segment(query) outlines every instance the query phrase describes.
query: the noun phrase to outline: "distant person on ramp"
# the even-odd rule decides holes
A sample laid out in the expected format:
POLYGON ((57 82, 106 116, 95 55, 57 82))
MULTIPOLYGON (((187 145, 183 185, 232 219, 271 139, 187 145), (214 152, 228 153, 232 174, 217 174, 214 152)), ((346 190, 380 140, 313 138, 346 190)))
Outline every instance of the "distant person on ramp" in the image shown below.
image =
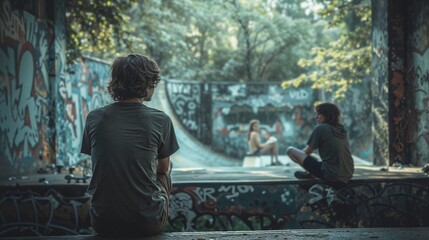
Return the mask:
POLYGON ((92 226, 100 236, 120 238, 125 237, 137 237, 153 235, 161 232, 166 224, 168 217, 169 198, 172 185, 170 175, 172 166, 169 157, 179 149, 171 119, 164 112, 146 106, 142 103, 151 100, 155 88, 160 81, 158 65, 155 61, 143 55, 137 54, 130 54, 116 59, 111 66, 111 79, 108 85, 108 91, 115 102, 104 107, 91 111, 86 118, 86 124, 83 135, 81 152, 91 156, 93 175, 87 191, 92 195, 90 213, 92 226))
POLYGON ((295 177, 299 179, 307 179, 316 177, 329 182, 331 186, 338 187, 344 186, 351 179, 354 172, 354 164, 351 153, 346 130, 340 122, 340 112, 337 106, 331 103, 323 103, 315 106, 316 114, 316 121, 318 125, 314 128, 305 148, 301 150, 294 147, 288 147, 287 152, 288 156, 295 162, 302 166, 306 171, 299 171, 295 172, 295 177), (311 154, 318 148, 321 161, 311 154))
POLYGON ((266 134, 267 140, 268 141, 263 144, 261 143, 260 138, 260 130, 259 126, 260 122, 259 121, 254 119, 249 122, 248 139, 248 147, 249 149, 248 156, 259 156, 264 153, 269 152, 270 152, 271 156, 271 165, 282 165, 278 158, 278 154, 277 139, 266 134))

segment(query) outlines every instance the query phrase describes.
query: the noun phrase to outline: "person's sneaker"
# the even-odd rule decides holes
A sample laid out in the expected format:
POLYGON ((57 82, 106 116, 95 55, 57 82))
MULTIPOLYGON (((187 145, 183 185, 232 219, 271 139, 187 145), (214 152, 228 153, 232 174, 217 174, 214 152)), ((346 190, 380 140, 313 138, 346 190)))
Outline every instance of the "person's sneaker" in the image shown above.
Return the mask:
POLYGON ((294 176, 298 179, 314 179, 314 176, 311 174, 307 172, 301 171, 296 171, 294 174, 294 176))

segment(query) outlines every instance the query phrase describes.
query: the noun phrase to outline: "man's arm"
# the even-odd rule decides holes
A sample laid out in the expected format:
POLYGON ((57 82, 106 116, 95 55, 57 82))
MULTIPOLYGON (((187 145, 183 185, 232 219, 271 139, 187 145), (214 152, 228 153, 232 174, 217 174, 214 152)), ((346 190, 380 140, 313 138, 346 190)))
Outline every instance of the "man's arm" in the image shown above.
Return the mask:
POLYGON ((309 154, 313 153, 314 149, 310 146, 308 145, 302 150, 306 155, 311 155, 309 154))
POLYGON ((157 172, 162 174, 166 174, 168 173, 170 169, 169 170, 170 166, 170 157, 165 157, 167 158, 159 159, 158 158, 157 171, 157 172))

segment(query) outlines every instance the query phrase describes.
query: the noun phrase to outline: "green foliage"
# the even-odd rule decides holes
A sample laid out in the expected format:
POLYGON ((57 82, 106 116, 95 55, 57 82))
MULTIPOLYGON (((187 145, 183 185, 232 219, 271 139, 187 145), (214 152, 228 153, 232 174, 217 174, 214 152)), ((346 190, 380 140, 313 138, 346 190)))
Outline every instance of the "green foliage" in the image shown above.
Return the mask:
POLYGON ((320 46, 316 46, 312 49, 310 58, 301 59, 298 64, 309 71, 302 74, 294 80, 289 80, 282 83, 283 88, 292 87, 297 87, 305 83, 309 84, 316 89, 323 89, 328 92, 333 92, 333 97, 339 99, 344 98, 346 93, 351 85, 362 82, 370 73, 371 47, 371 39, 370 35, 371 25, 371 8, 369 0, 332 0, 330 1, 321 1, 326 4, 318 13, 323 17, 329 21, 328 28, 335 29, 343 34, 337 40, 332 42, 326 47, 320 46))
POLYGON ((73 1, 66 1, 66 19, 67 51, 67 56, 69 61, 73 61, 83 54, 103 58, 108 58, 118 55, 119 49, 131 49, 132 44, 130 40, 129 35, 134 31, 126 26, 131 19, 124 13, 137 2, 134 0, 110 0, 106 1, 102 0, 75 0, 73 1))
POLYGON ((312 82, 314 88, 323 86, 336 91, 346 89, 350 84, 362 79, 368 71, 369 55, 369 32, 370 16, 365 3, 354 4, 358 1, 333 1, 306 0, 323 3, 320 14, 324 19, 302 7, 302 0, 213 0, 209 1, 193 0, 113 0, 107 1, 89 0, 66 1, 67 14, 68 58, 72 60, 83 54, 108 60, 131 51, 149 55, 159 63, 163 77, 187 80, 212 81, 280 81, 286 79, 296 79, 292 81, 285 81, 283 86, 293 85, 297 86, 304 82, 312 82))

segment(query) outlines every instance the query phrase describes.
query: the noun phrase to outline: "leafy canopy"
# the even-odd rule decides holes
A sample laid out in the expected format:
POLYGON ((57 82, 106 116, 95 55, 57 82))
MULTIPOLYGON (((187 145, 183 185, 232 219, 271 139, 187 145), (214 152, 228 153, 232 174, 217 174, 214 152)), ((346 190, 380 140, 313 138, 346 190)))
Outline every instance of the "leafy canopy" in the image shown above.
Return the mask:
POLYGON ((318 12, 318 14, 329 21, 328 29, 337 29, 341 35, 337 40, 330 43, 329 46, 315 46, 311 51, 309 58, 303 58, 297 63, 307 71, 294 80, 289 80, 282 83, 283 88, 292 87, 297 87, 305 83, 309 84, 316 89, 324 89, 328 92, 333 92, 335 98, 340 99, 344 98, 348 88, 354 84, 362 82, 370 73, 371 47, 371 39, 370 35, 371 23, 371 6, 369 0, 327 0, 321 2, 323 6, 318 12))
POLYGON ((136 0, 110 0, 106 1, 100 0, 75 0, 71 1, 66 1, 66 19, 67 51, 67 57, 70 62, 83 55, 94 55, 101 58, 108 58, 118 55, 118 49, 131 49, 132 45, 129 36, 133 33, 132 28, 127 27, 131 19, 125 14, 130 8, 136 4, 136 0))

